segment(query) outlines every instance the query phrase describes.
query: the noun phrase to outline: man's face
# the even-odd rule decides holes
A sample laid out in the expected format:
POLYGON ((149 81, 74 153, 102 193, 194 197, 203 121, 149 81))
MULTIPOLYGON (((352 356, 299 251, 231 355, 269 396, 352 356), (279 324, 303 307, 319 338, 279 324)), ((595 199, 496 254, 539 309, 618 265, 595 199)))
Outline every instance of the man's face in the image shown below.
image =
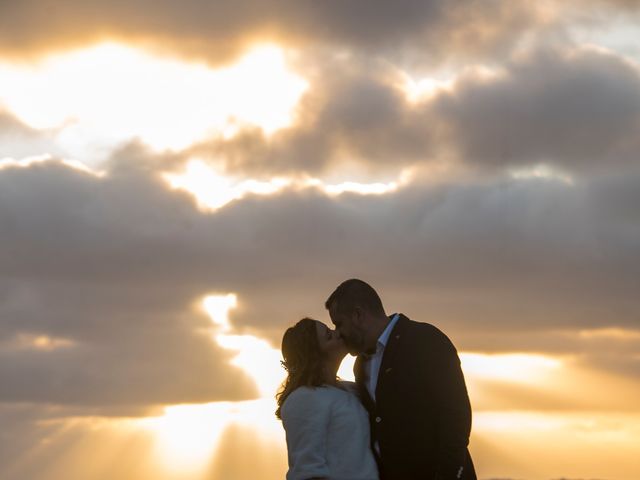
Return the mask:
POLYGON ((363 332, 359 316, 359 312, 356 308, 350 315, 343 312, 339 312, 335 307, 329 308, 329 314, 332 321, 347 347, 350 354, 355 355, 362 353, 364 350, 364 332, 363 332))

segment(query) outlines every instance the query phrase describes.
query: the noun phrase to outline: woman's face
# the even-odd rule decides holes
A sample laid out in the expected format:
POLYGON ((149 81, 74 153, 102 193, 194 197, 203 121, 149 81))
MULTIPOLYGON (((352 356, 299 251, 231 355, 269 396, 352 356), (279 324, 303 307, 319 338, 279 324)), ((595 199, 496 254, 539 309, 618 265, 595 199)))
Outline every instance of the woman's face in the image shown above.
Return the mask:
POLYGON ((347 347, 337 331, 329 329, 325 324, 319 321, 316 321, 316 329, 319 346, 324 355, 331 358, 343 358, 348 352, 347 347))

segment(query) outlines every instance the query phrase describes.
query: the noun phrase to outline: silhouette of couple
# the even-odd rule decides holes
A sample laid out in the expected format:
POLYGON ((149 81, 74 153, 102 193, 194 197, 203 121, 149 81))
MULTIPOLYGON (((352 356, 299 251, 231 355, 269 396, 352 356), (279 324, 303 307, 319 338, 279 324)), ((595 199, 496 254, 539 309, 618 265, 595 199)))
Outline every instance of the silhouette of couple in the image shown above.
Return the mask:
POLYGON ((363 280, 351 279, 339 285, 324 303, 336 330, 331 330, 321 321, 305 318, 286 330, 282 340, 283 365, 289 374, 277 396, 278 406, 276 416, 282 420, 286 435, 289 468, 286 480, 330 479, 351 480, 476 480, 476 474, 467 448, 471 426, 471 408, 456 349, 445 334, 430 324, 416 322, 399 313, 388 316, 376 291, 363 280), (337 379, 338 367, 347 353, 357 356, 354 370, 356 383, 337 379))

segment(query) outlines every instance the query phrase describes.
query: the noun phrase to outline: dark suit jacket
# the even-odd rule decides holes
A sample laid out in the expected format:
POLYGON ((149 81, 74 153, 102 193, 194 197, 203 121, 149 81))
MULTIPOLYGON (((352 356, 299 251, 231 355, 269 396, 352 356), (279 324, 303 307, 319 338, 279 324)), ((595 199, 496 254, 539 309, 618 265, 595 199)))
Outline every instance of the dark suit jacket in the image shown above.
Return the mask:
POLYGON ((383 356, 376 389, 376 403, 372 400, 364 384, 363 359, 359 356, 355 365, 355 376, 365 406, 369 412, 371 422, 372 444, 378 441, 380 449, 379 463, 381 478, 385 480, 475 480, 476 476, 471 458, 467 448, 471 426, 471 408, 459 359, 455 348, 445 334, 432 325, 413 321, 401 314, 388 340, 383 356))

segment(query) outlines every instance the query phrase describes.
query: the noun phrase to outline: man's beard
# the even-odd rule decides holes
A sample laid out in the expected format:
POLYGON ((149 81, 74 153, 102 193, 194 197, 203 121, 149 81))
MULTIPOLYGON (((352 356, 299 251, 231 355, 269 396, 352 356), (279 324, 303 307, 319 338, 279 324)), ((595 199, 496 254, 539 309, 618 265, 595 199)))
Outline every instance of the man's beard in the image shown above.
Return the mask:
POLYGON ((349 338, 343 337, 345 344, 347 347, 350 354, 355 356, 360 354, 364 352, 364 335, 360 332, 354 332, 349 338))

